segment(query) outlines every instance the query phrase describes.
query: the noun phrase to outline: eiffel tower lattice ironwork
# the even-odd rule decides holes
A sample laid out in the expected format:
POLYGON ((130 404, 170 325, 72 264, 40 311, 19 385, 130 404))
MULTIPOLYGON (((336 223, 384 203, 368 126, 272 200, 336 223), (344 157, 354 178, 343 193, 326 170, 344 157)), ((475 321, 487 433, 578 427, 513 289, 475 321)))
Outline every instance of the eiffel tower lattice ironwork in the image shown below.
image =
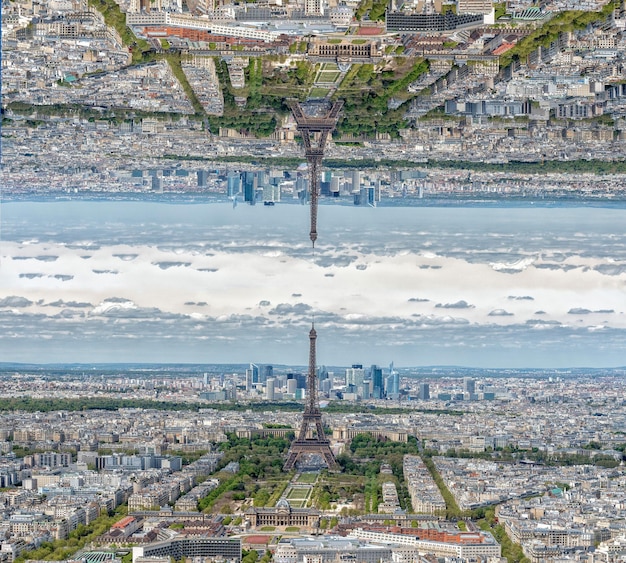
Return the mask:
POLYGON ((326 142, 330 133, 335 129, 340 111, 343 105, 343 100, 338 100, 331 104, 324 102, 320 104, 308 104, 307 109, 313 106, 316 111, 305 113, 302 105, 296 101, 291 101, 290 106, 298 128, 302 136, 305 149, 305 156, 309 165, 310 205, 311 224, 310 233, 311 241, 314 247, 317 237, 317 215, 319 188, 319 181, 326 142))
POLYGON ((321 456, 329 469, 334 469, 338 466, 330 446, 330 442, 325 434, 322 422, 322 417, 319 405, 317 391, 316 360, 316 342, 317 334, 313 325, 309 334, 310 345, 309 356, 309 369, 307 377, 307 394, 302 423, 298 435, 291 444, 286 462, 283 467, 285 471, 293 469, 302 456, 314 454, 321 456))

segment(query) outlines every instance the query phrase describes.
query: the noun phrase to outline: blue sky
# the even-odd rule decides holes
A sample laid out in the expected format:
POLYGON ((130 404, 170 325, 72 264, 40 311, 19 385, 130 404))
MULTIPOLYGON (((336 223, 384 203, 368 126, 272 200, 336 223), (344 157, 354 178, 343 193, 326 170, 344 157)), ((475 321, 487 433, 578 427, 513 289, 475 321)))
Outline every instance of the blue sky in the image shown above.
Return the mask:
POLYGON ((571 207, 356 208, 347 206, 320 205, 315 254, 308 238, 308 207, 299 205, 253 206, 220 204, 177 205, 141 202, 3 203, 3 235, 0 244, 0 355, 3 361, 37 362, 255 362, 307 364, 309 326, 314 318, 318 334, 318 363, 340 365, 396 362, 398 366, 449 364, 484 367, 521 367, 614 366, 626 364, 626 240, 621 209, 571 207))

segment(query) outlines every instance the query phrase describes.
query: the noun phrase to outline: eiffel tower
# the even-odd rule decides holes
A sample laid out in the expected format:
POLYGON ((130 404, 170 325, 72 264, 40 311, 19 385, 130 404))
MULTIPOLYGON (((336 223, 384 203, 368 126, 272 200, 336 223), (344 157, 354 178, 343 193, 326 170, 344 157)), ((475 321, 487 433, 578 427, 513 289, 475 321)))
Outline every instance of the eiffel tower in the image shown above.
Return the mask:
POLYGON ((317 392, 316 359, 316 342, 317 334, 313 325, 309 334, 310 345, 309 356, 309 368, 307 379, 306 400, 302 423, 297 437, 291 444, 283 470, 287 471, 293 469, 301 458, 312 454, 321 456, 328 469, 337 469, 337 463, 330 448, 330 442, 324 432, 321 412, 319 406, 317 392))
POLYGON ((302 136, 305 149, 305 156, 309 165, 310 205, 311 221, 310 238, 314 247, 317 237, 317 216, 319 185, 319 181, 325 147, 329 135, 336 127, 339 112, 343 105, 343 100, 338 100, 331 104, 325 101, 321 102, 309 102, 303 107, 298 101, 291 101, 290 106, 298 128, 302 136))

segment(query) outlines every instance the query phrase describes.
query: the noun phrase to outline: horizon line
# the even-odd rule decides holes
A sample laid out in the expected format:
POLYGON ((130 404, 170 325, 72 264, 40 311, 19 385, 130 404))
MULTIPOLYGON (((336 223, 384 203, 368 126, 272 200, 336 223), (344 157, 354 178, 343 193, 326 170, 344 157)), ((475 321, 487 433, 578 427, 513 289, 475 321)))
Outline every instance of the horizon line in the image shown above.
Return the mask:
MULTIPOLYGON (((252 362, 139 362, 22 362, 0 361, 0 369, 15 366, 32 366, 36 367, 73 366, 154 366, 228 366, 237 365, 246 366, 252 363, 262 365, 271 365, 277 367, 298 367, 307 368, 306 364, 266 362, 257 361, 252 362)), ((534 367, 517 367, 503 366, 493 367, 447 364, 412 365, 398 366, 394 364, 394 369, 451 369, 484 370, 489 371, 500 370, 523 371, 555 371, 578 370, 591 370, 595 371, 606 370, 626 370, 626 365, 593 367, 589 366, 534 367)), ((340 364, 329 363, 327 364, 320 364, 316 367, 341 367, 354 365, 354 363, 340 364)))

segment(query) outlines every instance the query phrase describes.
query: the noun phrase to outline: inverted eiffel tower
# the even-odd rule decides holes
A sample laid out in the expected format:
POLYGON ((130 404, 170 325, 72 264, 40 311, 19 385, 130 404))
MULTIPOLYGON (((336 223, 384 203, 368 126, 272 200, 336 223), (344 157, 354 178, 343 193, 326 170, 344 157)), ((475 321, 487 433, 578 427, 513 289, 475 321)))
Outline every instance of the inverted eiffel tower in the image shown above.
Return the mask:
POLYGON ((328 468, 333 469, 337 468, 337 463, 330 447, 330 442, 325 434, 322 422, 322 418, 318 400, 317 389, 316 360, 316 342, 317 334, 313 325, 309 333, 310 344, 309 357, 309 368, 307 379, 306 400, 302 423, 297 437, 291 444, 283 470, 287 471, 293 469, 302 458, 317 455, 321 457, 328 468))
POLYGON ((290 106, 298 128, 302 136, 305 149, 305 156, 309 165, 310 204, 311 222, 310 238, 314 247, 317 236, 317 214, 319 187, 319 181, 325 147, 329 135, 336 127, 339 112, 343 105, 343 99, 330 104, 326 102, 318 103, 308 103, 305 107, 309 111, 305 112, 302 105, 296 101, 291 101, 290 106))

